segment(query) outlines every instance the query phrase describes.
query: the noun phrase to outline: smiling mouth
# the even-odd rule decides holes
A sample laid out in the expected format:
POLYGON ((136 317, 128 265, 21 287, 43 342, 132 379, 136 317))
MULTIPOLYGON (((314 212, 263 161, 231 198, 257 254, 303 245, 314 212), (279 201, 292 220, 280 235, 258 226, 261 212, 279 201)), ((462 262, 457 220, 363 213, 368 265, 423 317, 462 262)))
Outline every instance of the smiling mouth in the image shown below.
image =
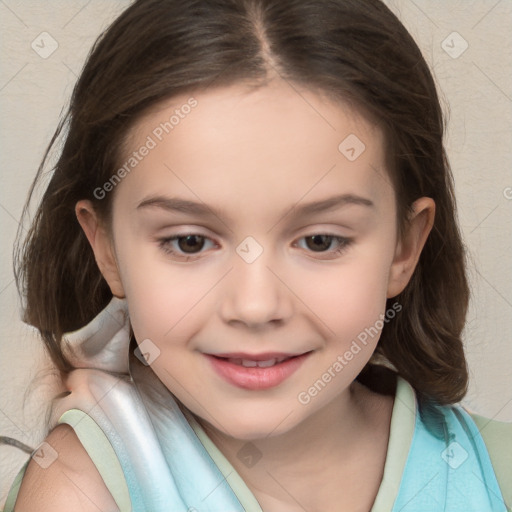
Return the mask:
POLYGON ((265 360, 246 359, 240 358, 226 358, 217 356, 213 356, 219 359, 222 359, 230 363, 234 364, 248 368, 255 368, 253 367, 266 368, 271 367, 298 356, 288 356, 276 358, 272 358, 265 360))
POLYGON ((303 363, 313 351, 300 354, 282 354, 270 353, 254 355, 246 354, 204 354, 209 361, 214 371, 227 382, 235 386, 251 390, 263 390, 277 386, 290 377, 303 363))

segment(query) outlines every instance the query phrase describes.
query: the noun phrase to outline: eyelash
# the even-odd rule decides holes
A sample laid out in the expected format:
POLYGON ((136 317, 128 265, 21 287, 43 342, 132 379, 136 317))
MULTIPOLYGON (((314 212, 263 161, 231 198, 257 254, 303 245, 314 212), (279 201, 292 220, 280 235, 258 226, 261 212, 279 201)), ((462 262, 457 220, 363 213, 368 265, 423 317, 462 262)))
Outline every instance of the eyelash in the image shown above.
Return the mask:
MULTIPOLYGON (((169 237, 158 239, 158 245, 165 253, 187 261, 198 259, 200 256, 202 249, 197 253, 188 253, 179 252, 172 248, 172 243, 178 240, 193 236, 206 240, 212 240, 207 237, 196 233, 185 233, 169 237)), ((327 233, 315 233, 315 234, 302 237, 298 240, 309 239, 318 236, 330 237, 330 239, 338 244, 338 249, 327 251, 309 251, 309 252, 321 254, 333 254, 334 257, 339 256, 345 252, 350 247, 353 242, 353 239, 339 236, 327 233)), ((334 259, 332 258, 319 258, 322 259, 334 259)))

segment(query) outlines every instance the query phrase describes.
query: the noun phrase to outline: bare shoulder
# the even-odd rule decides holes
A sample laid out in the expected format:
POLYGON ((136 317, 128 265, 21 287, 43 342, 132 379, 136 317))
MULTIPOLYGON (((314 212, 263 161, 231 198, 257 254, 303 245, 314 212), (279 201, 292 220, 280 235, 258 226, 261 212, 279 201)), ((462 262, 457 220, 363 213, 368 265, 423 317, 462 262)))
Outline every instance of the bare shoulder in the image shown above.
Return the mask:
POLYGON ((72 427, 66 424, 61 424, 51 431, 45 440, 49 446, 44 445, 38 461, 38 453, 30 460, 22 482, 16 503, 15 512, 47 512, 67 512, 71 510, 78 512, 98 511, 119 512, 118 508, 98 471, 77 436, 72 427))

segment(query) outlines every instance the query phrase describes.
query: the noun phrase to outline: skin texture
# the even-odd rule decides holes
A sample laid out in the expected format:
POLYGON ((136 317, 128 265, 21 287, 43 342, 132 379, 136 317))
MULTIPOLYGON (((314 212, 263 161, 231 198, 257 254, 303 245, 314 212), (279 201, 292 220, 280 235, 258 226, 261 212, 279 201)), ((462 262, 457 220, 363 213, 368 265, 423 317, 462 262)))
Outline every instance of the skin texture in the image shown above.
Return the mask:
POLYGON ((151 136, 158 143, 114 189, 112 226, 104 226, 88 200, 77 203, 76 213, 95 253, 98 264, 114 295, 127 298, 133 329, 138 342, 148 339, 161 353, 150 365, 158 377, 195 416, 254 492, 265 510, 293 511, 370 510, 381 480, 386 453, 393 399, 373 393, 354 380, 374 352, 379 336, 374 336, 307 405, 296 397, 309 389, 365 329, 375 325, 385 312, 386 299, 400 293, 409 281, 433 222, 435 206, 429 197, 416 200, 407 237, 397 240, 395 197, 385 166, 383 136, 379 129, 347 106, 279 80, 253 92, 241 84, 194 94, 198 105, 159 141, 152 134, 189 96, 176 97, 143 117, 131 132, 126 159, 151 136), (295 354, 312 351, 299 370, 275 388, 254 391, 232 386, 216 374, 203 353, 245 353, 282 352, 295 354), (297 209, 307 203, 323 200, 339 194, 351 194, 371 200, 372 206, 351 203, 321 213, 298 216, 297 209), (140 204, 171 197, 200 202, 219 213, 208 217, 168 210, 159 204, 140 204), (192 233, 206 238, 196 254, 183 253, 178 242, 163 239, 192 233), (351 133, 364 143, 366 149, 352 162, 337 147, 351 133), (250 264, 237 253, 237 247, 250 235, 264 251, 250 264), (304 237, 327 234, 351 240, 340 248, 335 239, 322 253, 304 237), (263 457, 249 469, 236 454, 250 440, 263 457))
POLYGON ((52 430, 45 440, 56 451, 58 455, 54 462, 46 468, 42 467, 32 459, 27 468, 18 496, 15 508, 15 512, 47 512, 60 511, 87 512, 91 511, 118 512, 118 507, 104 483, 100 475, 71 426, 64 424, 58 426, 52 430))

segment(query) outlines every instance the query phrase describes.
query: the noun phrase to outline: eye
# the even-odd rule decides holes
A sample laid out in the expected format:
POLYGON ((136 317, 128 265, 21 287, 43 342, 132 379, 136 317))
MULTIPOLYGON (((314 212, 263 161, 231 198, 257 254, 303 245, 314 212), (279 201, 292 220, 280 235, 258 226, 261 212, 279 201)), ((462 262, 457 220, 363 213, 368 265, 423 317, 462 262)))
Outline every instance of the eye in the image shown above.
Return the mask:
MULTIPOLYGON (((158 245, 164 252, 177 258, 186 260, 195 259, 207 248, 209 243, 211 248, 216 246, 215 242, 205 236, 195 233, 185 233, 169 237, 163 238, 158 240, 158 245)), ((352 239, 328 234, 316 234, 300 238, 299 241, 304 241, 306 247, 301 247, 311 252, 322 254, 331 255, 334 257, 344 252, 352 243, 352 239)), ((298 241, 296 245, 301 246, 298 241)))
POLYGON ((332 254, 335 256, 344 252, 352 243, 352 239, 328 234, 315 234, 310 236, 302 237, 299 241, 304 239, 306 247, 310 252, 314 252, 322 254, 332 254))
POLYGON ((182 234, 160 239, 158 241, 159 246, 166 254, 170 254, 179 257, 184 258, 188 260, 192 256, 199 254, 208 242, 214 246, 216 245, 212 240, 204 236, 194 233, 190 233, 186 234, 182 234))

